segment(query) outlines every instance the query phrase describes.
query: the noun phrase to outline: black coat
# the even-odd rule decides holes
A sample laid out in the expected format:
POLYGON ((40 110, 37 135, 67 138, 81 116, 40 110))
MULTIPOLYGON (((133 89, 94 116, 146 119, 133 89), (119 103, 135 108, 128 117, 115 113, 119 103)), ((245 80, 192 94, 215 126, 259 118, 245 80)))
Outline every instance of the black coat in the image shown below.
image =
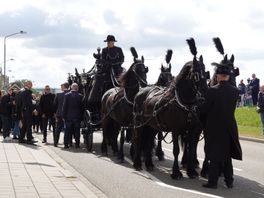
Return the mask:
POLYGON ((238 131, 234 113, 236 107, 237 101, 239 94, 239 90, 226 81, 222 81, 218 84, 210 88, 207 93, 205 103, 200 107, 200 111, 201 115, 205 117, 205 127, 204 131, 205 143, 205 151, 206 157, 210 160, 219 161, 223 161, 231 157, 235 159, 242 160, 242 152, 241 147, 239 142, 238 131))
POLYGON ((41 96, 39 105, 39 109, 41 114, 45 114, 47 116, 53 116, 53 115, 55 112, 54 102, 55 94, 49 93, 50 94, 45 94, 41 96))
POLYGON ((26 89, 20 92, 16 95, 16 99, 15 99, 17 107, 18 113, 19 120, 20 119, 23 117, 21 116, 32 117, 32 113, 34 109, 33 107, 32 100, 32 91, 28 89, 26 89))
POLYGON ((106 68, 105 69, 107 70, 111 68, 109 67, 113 67, 113 69, 115 73, 115 75, 119 75, 122 71, 122 67, 121 66, 124 61, 124 55, 122 49, 119 47, 115 46, 111 48, 105 47, 107 48, 103 48, 102 53, 102 59, 104 64, 106 68))
POLYGON ((56 112, 56 116, 58 117, 62 117, 62 110, 64 99, 65 94, 69 91, 63 91, 65 92, 57 93, 54 100, 54 105, 56 112))
POLYGON ((84 110, 83 97, 81 94, 76 91, 72 91, 66 94, 65 93, 64 100, 62 110, 62 116, 65 121, 70 120, 77 120, 81 121, 83 117, 84 110))
POLYGON ((11 118, 12 114, 12 109, 14 105, 13 106, 14 97, 11 95, 7 94, 3 96, 1 100, 1 111, 2 115, 6 116, 7 117, 11 118))

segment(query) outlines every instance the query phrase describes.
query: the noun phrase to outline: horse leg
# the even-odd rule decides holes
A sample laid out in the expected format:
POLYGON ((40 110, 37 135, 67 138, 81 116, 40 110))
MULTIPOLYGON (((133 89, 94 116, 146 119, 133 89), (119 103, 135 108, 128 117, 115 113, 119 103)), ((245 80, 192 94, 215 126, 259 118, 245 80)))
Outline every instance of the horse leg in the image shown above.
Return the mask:
POLYGON ((209 166, 209 162, 207 158, 205 157, 204 161, 203 162, 202 169, 200 173, 201 177, 206 178, 208 178, 209 166))
POLYGON ((178 180, 183 178, 183 176, 179 169, 178 161, 178 157, 180 149, 179 148, 178 135, 175 131, 173 132, 172 133, 173 147, 174 163, 173 161, 172 176, 171 174, 172 179, 174 179, 178 180))
POLYGON ((108 155, 107 146, 107 130, 109 130, 108 125, 109 125, 108 122, 109 122, 108 118, 105 118, 102 124, 102 128, 103 138, 101 145, 101 149, 102 155, 106 156, 108 155))
POLYGON ((154 165, 152 159, 152 153, 154 146, 154 138, 156 133, 155 130, 150 127, 147 127, 147 131, 145 132, 146 138, 145 136, 146 141, 145 154, 145 164, 147 171, 152 171, 154 169, 154 165))
POLYGON ((143 127, 136 129, 134 131, 132 146, 133 144, 134 152, 133 165, 136 170, 138 171, 142 170, 141 158, 142 148, 142 139, 143 127))
POLYGON ((183 150, 183 154, 181 162, 182 167, 185 168, 187 167, 188 155, 188 144, 187 140, 186 135, 181 135, 181 139, 180 139, 183 150))
POLYGON ((189 150, 188 157, 187 170, 187 174, 189 177, 190 178, 196 178, 198 175, 197 171, 195 169, 196 149, 195 147, 197 146, 196 141, 196 136, 195 132, 197 131, 189 131, 188 136, 188 152, 189 150))
POLYGON ((125 131, 122 127, 120 137, 120 144, 118 154, 118 158, 121 162, 122 164, 124 161, 124 154, 123 150, 125 138, 124 135, 125 131))
POLYGON ((162 149, 162 143, 163 135, 162 131, 159 131, 158 134, 158 144, 156 148, 156 152, 155 153, 159 160, 160 161, 164 161, 165 157, 164 159, 164 153, 162 149))
POLYGON ((113 152, 113 154, 115 157, 118 153, 118 136, 120 127, 119 126, 116 121, 115 122, 112 118, 111 121, 111 125, 112 129, 111 133, 112 132, 110 137, 108 138, 111 139, 111 144, 113 152))

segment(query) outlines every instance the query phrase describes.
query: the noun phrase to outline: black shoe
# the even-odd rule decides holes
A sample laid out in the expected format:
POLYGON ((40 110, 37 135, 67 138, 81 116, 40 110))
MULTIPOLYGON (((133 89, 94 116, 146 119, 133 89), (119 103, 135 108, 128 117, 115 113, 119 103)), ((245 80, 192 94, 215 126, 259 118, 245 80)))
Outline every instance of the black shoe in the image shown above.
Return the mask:
POLYGON ((46 143, 47 142, 46 139, 43 139, 42 143, 46 143))
POLYGON ((24 139, 20 139, 19 138, 18 143, 25 143, 28 142, 24 139))
POLYGON ((54 145, 54 147, 57 147, 58 146, 55 142, 54 145))
POLYGON ((206 188, 217 189, 217 185, 215 184, 206 183, 206 184, 201 185, 206 188))

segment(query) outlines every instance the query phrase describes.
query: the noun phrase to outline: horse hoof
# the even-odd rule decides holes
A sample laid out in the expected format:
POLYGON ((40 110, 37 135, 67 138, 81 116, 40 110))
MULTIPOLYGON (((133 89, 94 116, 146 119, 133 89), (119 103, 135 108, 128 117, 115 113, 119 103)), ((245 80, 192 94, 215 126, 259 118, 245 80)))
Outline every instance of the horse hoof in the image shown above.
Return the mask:
POLYGON ((195 171, 187 171, 187 174, 190 179, 193 179, 198 177, 200 175, 195 171))
POLYGON ((142 171, 142 168, 140 167, 135 167, 134 165, 135 170, 138 171, 142 171))
POLYGON ((147 169, 145 170, 149 171, 153 171, 154 170, 154 166, 149 166, 145 168, 147 169))
POLYGON ((208 179, 208 174, 204 172, 202 172, 201 171, 200 176, 206 179, 208 179))
POLYGON ((176 180, 180 180, 183 179, 183 176, 181 172, 180 172, 176 174, 171 174, 171 178, 176 180))
POLYGON ((161 161, 165 161, 165 157, 163 156, 158 156, 158 160, 161 161))

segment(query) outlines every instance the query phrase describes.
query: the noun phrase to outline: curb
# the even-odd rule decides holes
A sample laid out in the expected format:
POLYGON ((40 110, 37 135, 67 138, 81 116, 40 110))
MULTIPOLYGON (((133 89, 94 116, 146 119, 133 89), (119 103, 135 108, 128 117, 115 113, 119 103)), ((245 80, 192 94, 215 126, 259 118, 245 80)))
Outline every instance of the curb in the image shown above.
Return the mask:
MULTIPOLYGON (((107 196, 99 189, 95 186, 86 178, 82 175, 75 169, 71 166, 64 160, 54 151, 47 145, 42 145, 41 147, 46 151, 48 155, 49 155, 63 168, 70 171, 73 174, 78 177, 78 179, 82 182, 88 187, 91 192, 90 196, 88 195, 89 197, 93 197, 95 196, 99 198, 107 198, 107 196)), ((38 139, 39 141, 39 138, 38 139)))
POLYGON ((259 143, 264 143, 264 139, 256 138, 248 137, 244 136, 240 136, 239 139, 243 140, 248 141, 259 143))

